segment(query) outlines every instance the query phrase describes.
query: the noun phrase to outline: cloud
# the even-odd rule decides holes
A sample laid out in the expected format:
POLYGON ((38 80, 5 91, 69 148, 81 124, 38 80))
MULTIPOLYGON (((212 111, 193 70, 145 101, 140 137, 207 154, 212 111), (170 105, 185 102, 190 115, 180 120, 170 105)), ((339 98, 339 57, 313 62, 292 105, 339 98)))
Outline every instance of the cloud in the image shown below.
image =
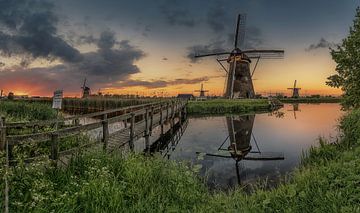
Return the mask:
POLYGON ((165 3, 160 6, 160 10, 165 18, 166 22, 171 25, 175 26, 176 25, 180 26, 193 27, 195 26, 195 21, 187 9, 180 7, 180 6, 177 1, 166 1, 165 3))
POLYGON ((162 80, 151 81, 135 80, 129 80, 122 82, 119 83, 119 86, 122 87, 130 87, 141 86, 150 89, 162 88, 170 86, 188 84, 195 84, 208 81, 211 78, 207 77, 200 77, 202 78, 185 79, 181 78, 173 80, 168 81, 162 80))
POLYGON ((304 50, 308 52, 311 51, 319 49, 328 48, 332 48, 336 47, 336 44, 334 43, 332 43, 323 38, 321 38, 319 42, 314 44, 312 44, 307 48, 304 50))
POLYGON ((34 87, 29 86, 27 90, 33 94, 48 94, 55 89, 62 88, 69 91, 79 90, 79 86, 84 78, 86 77, 92 88, 98 87, 116 85, 116 82, 127 80, 132 74, 139 73, 140 70, 134 63, 147 55, 144 52, 134 46, 128 40, 116 41, 115 34, 108 31, 104 31, 99 38, 94 39, 99 49, 95 51, 81 54, 82 60, 77 62, 64 62, 59 65, 52 66, 45 68, 34 68, 28 69, 18 66, 0 69, 0 85, 7 89, 18 87, 13 83, 16 82, 18 86, 23 88, 27 85, 38 85, 34 87))
POLYGON ((186 56, 192 63, 196 63, 199 59, 195 58, 194 56, 198 54, 206 54, 211 53, 224 52, 227 50, 229 50, 226 45, 226 42, 222 40, 214 40, 216 41, 211 41, 210 43, 202 45, 196 45, 188 47, 187 48, 187 56, 186 56))
POLYGON ((215 33, 221 33, 225 30, 225 26, 228 24, 228 20, 226 16, 227 13, 226 12, 224 7, 218 4, 209 9, 207 15, 206 19, 208 24, 215 33))
MULTIPOLYGON (((248 49, 255 49, 263 45, 264 41, 264 40, 261 29, 257 27, 253 26, 247 26, 245 32, 245 36, 243 45, 239 48, 248 49)), ((231 33, 229 34, 228 35, 228 41, 229 45, 233 46, 234 45, 235 33, 231 33)))
POLYGON ((31 58, 45 58, 50 60, 57 59, 68 62, 75 62, 81 60, 81 55, 79 51, 71 46, 58 35, 56 26, 58 22, 58 18, 53 11, 54 5, 50 2, 45 0, 43 1, 30 0, 12 1, 8 0, 0 2, 0 51, 3 56, 21 55, 31 58))

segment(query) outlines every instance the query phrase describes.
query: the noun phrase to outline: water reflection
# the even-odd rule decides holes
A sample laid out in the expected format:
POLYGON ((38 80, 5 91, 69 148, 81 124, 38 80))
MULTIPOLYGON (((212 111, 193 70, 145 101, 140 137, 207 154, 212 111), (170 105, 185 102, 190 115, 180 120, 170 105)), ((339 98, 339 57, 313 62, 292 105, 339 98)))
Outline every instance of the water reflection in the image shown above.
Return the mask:
POLYGON ((255 136, 252 132, 255 118, 255 115, 247 115, 245 116, 230 116, 226 117, 228 133, 229 134, 221 145, 218 149, 218 151, 222 151, 225 153, 196 153, 199 155, 203 155, 222 158, 233 158, 235 161, 235 169, 237 177, 238 184, 241 184, 240 166, 239 162, 243 160, 262 161, 284 160, 283 153, 277 153, 261 152, 260 148, 258 144, 255 136), (252 138, 255 145, 254 150, 251 144, 251 140, 252 138))
POLYGON ((336 127, 338 118, 342 115, 340 104, 298 104, 294 105, 288 104, 283 108, 276 112, 263 114, 240 116, 236 115, 230 116, 203 117, 199 118, 190 118, 187 129, 181 133, 181 137, 178 142, 168 144, 170 148, 171 152, 165 152, 167 158, 178 161, 187 161, 201 168, 199 172, 200 176, 205 177, 209 188, 225 190, 237 186, 240 181, 243 186, 258 180, 265 180, 270 184, 278 182, 281 175, 291 171, 299 164, 303 150, 307 150, 311 145, 317 145, 317 138, 320 136, 328 137, 337 135, 336 127))

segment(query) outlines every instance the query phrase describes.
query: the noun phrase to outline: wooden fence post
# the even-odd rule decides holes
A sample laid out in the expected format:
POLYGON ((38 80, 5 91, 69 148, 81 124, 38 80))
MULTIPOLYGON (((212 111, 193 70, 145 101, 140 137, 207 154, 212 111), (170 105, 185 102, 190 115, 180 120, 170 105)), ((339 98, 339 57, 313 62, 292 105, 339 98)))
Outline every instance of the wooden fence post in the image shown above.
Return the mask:
POLYGON ((149 132, 151 123, 151 121, 149 126, 149 122, 149 110, 150 109, 146 108, 145 121, 145 146, 147 151, 149 151, 149 144, 150 146, 149 135, 150 135, 149 132))
POLYGON ((164 133, 164 129, 163 122, 164 124, 163 119, 163 106, 161 103, 160 108, 160 123, 159 123, 161 126, 161 137, 164 133))
MULTIPOLYGON (((124 122, 124 127, 127 128, 127 119, 125 119, 124 122)), ((125 115, 127 111, 127 110, 125 108, 124 113, 125 115)))
POLYGON ((6 126, 5 121, 6 123, 5 117, 1 117, 0 120, 0 149, 1 151, 5 150, 6 146, 6 126))
POLYGON ((152 106, 151 105, 150 115, 150 119, 149 132, 150 136, 152 134, 153 120, 154 111, 154 107, 152 106))
POLYGON ((58 146, 58 140, 59 136, 58 133, 55 133, 51 134, 51 160, 58 160, 58 151, 59 153, 58 146))
POLYGON ((169 103, 167 103, 166 106, 166 120, 170 119, 169 118, 169 103))
POLYGON ((104 114, 103 117, 102 125, 103 129, 103 139, 102 137, 103 145, 103 149, 106 150, 108 142, 109 136, 109 123, 107 119, 107 114, 104 114))
POLYGON ((5 117, 1 117, 0 120, 0 149, 1 151, 6 150, 6 158, 5 171, 4 180, 5 184, 4 195, 4 212, 7 213, 9 212, 9 187, 8 180, 9 156, 9 146, 6 141, 6 121, 5 117))
POLYGON ((130 136, 129 145, 132 152, 134 148, 134 143, 135 131, 134 133, 135 129, 135 113, 131 113, 130 131, 130 136))

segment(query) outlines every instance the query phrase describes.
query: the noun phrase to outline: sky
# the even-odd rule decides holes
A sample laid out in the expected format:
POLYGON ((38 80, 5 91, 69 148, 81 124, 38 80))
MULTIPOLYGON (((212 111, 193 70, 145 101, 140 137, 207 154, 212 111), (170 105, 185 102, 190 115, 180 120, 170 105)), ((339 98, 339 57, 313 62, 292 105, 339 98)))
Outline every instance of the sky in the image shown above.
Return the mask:
POLYGON ((216 61, 216 56, 194 61, 193 54, 207 53, 232 49, 237 13, 246 14, 247 19, 244 42, 240 49, 285 49, 285 58, 280 60, 261 60, 254 74, 254 84, 256 92, 264 94, 279 92, 290 94, 289 88, 296 79, 303 94, 324 94, 339 95, 342 91, 325 86, 326 78, 335 72, 335 65, 328 51, 347 36, 359 2, 354 0, 225 0, 66 0, 59 1, 49 0, 0 0, 0 88, 7 93, 11 91, 18 95, 43 96, 51 96, 54 90, 63 89, 66 96, 80 96, 82 84, 85 78, 92 92, 149 95, 164 95, 171 96, 180 93, 195 93, 203 82, 210 95, 221 95, 224 89, 225 73, 216 61))

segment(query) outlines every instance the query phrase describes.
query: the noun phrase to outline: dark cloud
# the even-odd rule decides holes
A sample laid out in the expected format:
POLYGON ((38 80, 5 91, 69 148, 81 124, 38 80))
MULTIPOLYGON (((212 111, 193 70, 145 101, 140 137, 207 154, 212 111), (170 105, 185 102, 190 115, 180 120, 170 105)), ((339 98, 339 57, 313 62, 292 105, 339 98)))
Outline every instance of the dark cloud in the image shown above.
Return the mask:
POLYGON ((222 40, 215 40, 217 41, 213 41, 208 44, 202 45, 196 45, 188 47, 187 50, 188 53, 186 57, 193 63, 198 62, 196 61, 200 60, 194 57, 195 55, 204 54, 215 53, 220 52, 229 51, 228 46, 226 46, 226 42, 222 40))
POLYGON ((323 38, 321 38, 319 42, 315 44, 312 44, 307 48, 304 50, 307 51, 307 52, 319 49, 328 48, 332 48, 336 47, 336 44, 334 43, 332 43, 323 38))
POLYGON ((161 59, 164 61, 167 61, 168 59, 169 58, 165 57, 161 59))
MULTIPOLYGON (((245 37, 243 43, 240 48, 247 49, 255 49, 263 45, 264 41, 264 40, 261 29, 257 27, 253 26, 248 26, 250 27, 246 27, 245 32, 245 37)), ((235 33, 232 33, 228 34, 228 41, 229 45, 233 46, 234 44, 235 37, 235 33)))
MULTIPOLYGON (((34 94, 39 93, 43 94, 58 88, 63 88, 67 90, 76 90, 85 76, 91 86, 98 87, 116 85, 116 82, 127 80, 132 74, 139 73, 140 70, 134 63, 147 55, 141 50, 132 45, 128 40, 116 41, 115 34, 110 31, 103 31, 99 38, 94 39, 93 43, 98 44, 98 50, 81 54, 82 61, 72 62, 63 62, 63 64, 52 66, 45 68, 39 68, 25 69, 22 67, 13 67, 2 69, 0 72, 0 85, 5 85, 16 80, 17 83, 21 82, 25 85, 35 83, 32 81, 42 82, 42 86, 38 86, 36 91, 31 92, 34 94)), ((34 88, 29 89, 34 90, 34 88)))
POLYGON ((180 4, 176 1, 167 1, 159 7, 168 24, 172 25, 176 25, 190 27, 194 27, 195 25, 195 21, 193 17, 191 15, 188 10, 180 6, 180 4))
POLYGON ((26 55, 33 58, 43 57, 42 58, 52 59, 57 58, 67 62, 73 62, 81 60, 81 55, 79 51, 71 46, 58 35, 56 26, 58 22, 58 19, 53 10, 55 6, 50 2, 45 0, 41 1, 33 0, 21 0, 17 1, 7 0, 2 0, 0 3, 0 50, 2 54, 7 56, 16 55, 26 55))
POLYGON ((227 14, 224 7, 218 4, 216 4, 216 5, 210 8, 207 14, 207 22, 211 28, 215 33, 222 33, 225 29, 225 27, 228 23, 228 19, 226 15, 227 14))
POLYGON ((126 87, 141 86, 150 89, 163 88, 169 86, 187 84, 195 84, 208 81, 211 78, 207 77, 201 77, 203 78, 185 79, 180 78, 178 79, 168 81, 162 80, 151 81, 135 80, 129 80, 119 83, 119 86, 122 87, 126 87))

